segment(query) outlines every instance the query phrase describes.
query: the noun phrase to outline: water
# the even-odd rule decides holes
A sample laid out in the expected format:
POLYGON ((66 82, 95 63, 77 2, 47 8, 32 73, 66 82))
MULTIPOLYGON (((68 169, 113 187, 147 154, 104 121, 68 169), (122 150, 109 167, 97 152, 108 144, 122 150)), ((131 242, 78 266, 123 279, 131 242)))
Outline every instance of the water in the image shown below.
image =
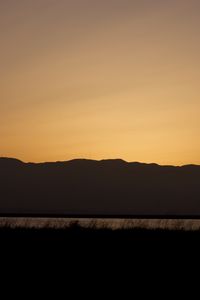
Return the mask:
POLYGON ((67 228, 74 224, 84 227, 89 228, 108 228, 114 230, 123 228, 127 229, 134 228, 159 229, 187 230, 200 230, 200 220, 182 219, 111 219, 81 218, 50 218, 12 217, 0 217, 0 227, 21 228, 19 227, 34 228, 67 228))

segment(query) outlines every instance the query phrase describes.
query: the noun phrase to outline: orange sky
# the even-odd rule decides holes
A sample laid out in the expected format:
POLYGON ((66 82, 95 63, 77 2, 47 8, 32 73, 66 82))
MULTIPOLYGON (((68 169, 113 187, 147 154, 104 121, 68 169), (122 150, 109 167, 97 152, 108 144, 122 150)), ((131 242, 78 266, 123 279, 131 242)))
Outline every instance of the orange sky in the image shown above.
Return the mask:
POLYGON ((66 160, 80 157, 97 159, 108 158, 122 158, 129 161, 156 162, 162 164, 175 164, 200 163, 200 86, 199 82, 200 76, 200 1, 196 0, 100 0, 1 0, 0 6, 0 156, 10 156, 19 158, 25 161, 45 161, 66 160))

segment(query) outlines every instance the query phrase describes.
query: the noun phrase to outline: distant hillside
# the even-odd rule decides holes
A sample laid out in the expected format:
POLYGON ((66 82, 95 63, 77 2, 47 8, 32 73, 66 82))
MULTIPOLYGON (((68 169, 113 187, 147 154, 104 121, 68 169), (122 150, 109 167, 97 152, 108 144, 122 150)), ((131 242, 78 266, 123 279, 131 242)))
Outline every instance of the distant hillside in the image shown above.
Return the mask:
POLYGON ((160 166, 156 164, 133 163, 129 163, 122 160, 106 160, 98 161, 81 159, 63 162, 47 163, 24 163, 20 160, 9 158, 0 158, 0 213, 25 213, 48 214, 94 214, 121 215, 154 214, 185 214, 200 215, 200 166, 190 165, 180 167, 168 166, 160 166))

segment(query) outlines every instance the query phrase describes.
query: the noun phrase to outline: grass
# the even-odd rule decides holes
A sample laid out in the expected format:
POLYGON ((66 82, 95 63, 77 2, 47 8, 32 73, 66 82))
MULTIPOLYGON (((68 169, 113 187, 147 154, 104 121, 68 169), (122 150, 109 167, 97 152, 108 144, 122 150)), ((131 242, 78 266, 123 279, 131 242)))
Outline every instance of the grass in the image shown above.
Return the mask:
POLYGON ((178 230, 176 229, 172 230, 168 229, 149 229, 136 227, 134 228, 129 228, 113 229, 105 227, 97 228, 95 222, 91 223, 89 227, 80 226, 78 222, 76 221, 70 223, 67 228, 50 228, 52 227, 34 228, 18 227, 14 228, 9 226, 0 227, 0 241, 1 245, 4 243, 15 243, 16 241, 22 243, 27 242, 37 244, 37 243, 44 244, 52 244, 57 243, 57 245, 73 244, 79 244, 84 243, 93 244, 94 242, 100 244, 115 245, 123 243, 125 245, 133 245, 135 246, 143 244, 148 244, 151 242, 158 244, 181 244, 194 243, 198 244, 200 241, 200 231, 186 231, 183 229, 178 230))
POLYGON ((8 267, 8 262, 12 267, 17 261, 18 269, 22 265, 26 265, 30 272, 30 266, 39 268, 44 264, 50 268, 54 265, 66 268, 66 273, 71 264, 73 271, 77 267, 83 266, 82 272, 86 271, 90 265, 96 271, 104 266, 105 270, 111 264, 117 268, 119 265, 128 267, 132 265, 132 272, 137 265, 141 271, 143 265, 146 269, 147 265, 149 271, 154 269, 156 265, 160 266, 163 270, 168 267, 168 259, 172 268, 176 266, 178 261, 181 266, 188 260, 194 259, 195 263, 199 260, 200 246, 200 231, 171 230, 161 229, 129 228, 124 228, 113 230, 109 228, 96 228, 95 223, 90 227, 82 227, 76 222, 72 222, 67 228, 29 228, 23 227, 13 228, 4 226, 0 228, 0 256, 8 267))

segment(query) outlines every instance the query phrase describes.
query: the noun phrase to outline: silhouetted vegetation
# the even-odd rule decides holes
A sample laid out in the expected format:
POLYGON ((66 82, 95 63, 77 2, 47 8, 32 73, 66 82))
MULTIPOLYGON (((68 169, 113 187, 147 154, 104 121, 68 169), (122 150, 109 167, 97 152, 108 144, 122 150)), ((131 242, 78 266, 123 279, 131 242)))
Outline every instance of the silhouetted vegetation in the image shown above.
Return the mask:
POLYGON ((4 227, 0 228, 0 241, 1 245, 6 242, 14 242, 23 243, 27 242, 53 245, 55 243, 59 244, 63 246, 66 244, 71 247, 77 244, 82 244, 83 247, 88 244, 98 243, 100 245, 119 245, 139 247, 143 244, 150 246, 152 242, 158 244, 168 245, 172 244, 174 245, 192 243, 200 243, 200 231, 171 230, 155 229, 154 230, 138 228, 128 229, 123 229, 112 230, 108 228, 104 228, 98 229, 94 227, 86 228, 79 226, 75 221, 70 227, 61 229, 45 228, 16 228, 4 227))
POLYGON ((37 266, 38 271, 45 262, 45 268, 49 268, 51 275, 51 270, 53 265, 62 269, 64 273, 79 270, 78 276, 84 276, 90 266, 97 274, 99 269, 107 272, 109 264, 117 269, 122 265, 134 273, 137 267, 145 277, 148 271, 151 273, 158 264, 163 272, 169 266, 168 259, 172 267, 176 266, 178 260, 181 265, 192 258, 198 261, 200 250, 200 231, 170 230, 153 230, 136 228, 132 229, 122 229, 112 230, 107 228, 101 229, 80 227, 77 223, 73 223, 70 227, 64 229, 42 228, 38 229, 30 228, 0 228, 0 253, 1 257, 7 266, 12 265, 17 263, 19 269, 24 263, 30 272, 30 266, 37 266), (144 272, 142 272, 144 266, 149 268, 144 272))

